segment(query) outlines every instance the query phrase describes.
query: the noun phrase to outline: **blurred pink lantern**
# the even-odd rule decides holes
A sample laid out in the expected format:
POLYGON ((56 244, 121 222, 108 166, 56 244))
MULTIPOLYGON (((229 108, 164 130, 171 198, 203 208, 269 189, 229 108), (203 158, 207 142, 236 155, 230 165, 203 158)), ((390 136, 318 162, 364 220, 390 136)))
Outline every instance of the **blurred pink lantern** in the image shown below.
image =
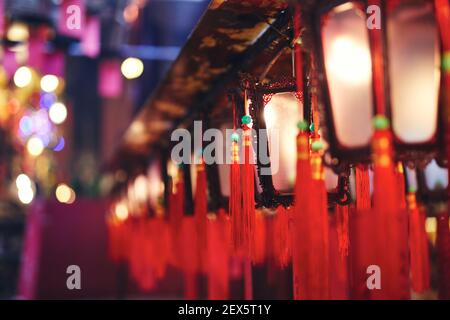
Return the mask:
POLYGON ((94 58, 98 56, 100 52, 100 21, 98 17, 91 16, 86 18, 86 22, 81 41, 81 47, 83 54, 91 58, 94 58))

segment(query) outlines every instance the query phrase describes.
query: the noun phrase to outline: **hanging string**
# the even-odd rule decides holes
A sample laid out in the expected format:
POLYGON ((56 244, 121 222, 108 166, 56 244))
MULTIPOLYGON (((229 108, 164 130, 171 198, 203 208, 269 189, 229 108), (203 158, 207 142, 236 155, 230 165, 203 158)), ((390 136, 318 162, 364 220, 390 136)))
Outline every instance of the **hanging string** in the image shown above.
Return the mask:
POLYGON ((250 126, 252 122, 252 118, 248 115, 245 115, 242 119, 244 154, 244 160, 242 176, 242 209, 244 236, 244 243, 245 251, 251 256, 254 249, 255 206, 254 189, 254 170, 253 159, 252 134, 250 126))
POLYGON ((237 118, 236 115, 236 101, 234 97, 232 98, 233 108, 233 123, 234 131, 231 137, 232 142, 231 149, 232 147, 231 153, 230 184, 229 213, 231 217, 231 227, 233 251, 236 256, 240 254, 244 244, 244 223, 242 213, 242 201, 241 178, 241 173, 239 153, 239 135, 236 131, 237 118))

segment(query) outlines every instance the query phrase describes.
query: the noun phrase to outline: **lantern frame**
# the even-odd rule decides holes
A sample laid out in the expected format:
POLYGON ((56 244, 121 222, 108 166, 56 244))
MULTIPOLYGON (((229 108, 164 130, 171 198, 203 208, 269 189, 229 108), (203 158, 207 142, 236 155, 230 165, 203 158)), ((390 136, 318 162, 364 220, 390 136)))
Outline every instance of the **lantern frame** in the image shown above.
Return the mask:
MULTIPOLYGON (((248 76, 244 76, 241 82, 242 90, 246 90, 248 97, 251 101, 249 108, 249 113, 252 118, 252 129, 255 130, 257 142, 253 144, 256 148, 256 168, 257 176, 262 192, 256 195, 257 206, 262 206, 268 208, 275 208, 281 205, 287 207, 293 205, 294 196, 293 191, 290 193, 282 192, 276 189, 273 182, 273 175, 261 175, 262 168, 271 168, 270 153, 268 146, 266 148, 269 161, 267 164, 263 164, 259 156, 259 148, 260 134, 259 129, 266 129, 266 123, 264 117, 264 109, 274 95, 278 93, 292 93, 299 101, 304 103, 303 114, 305 119, 310 119, 310 108, 306 107, 310 103, 309 92, 305 95, 301 92, 297 92, 295 78, 291 77, 283 77, 277 81, 273 81, 269 83, 262 83, 255 80, 248 76)), ((330 209, 333 208, 335 203, 348 204, 351 199, 347 190, 348 184, 348 177, 344 179, 345 175, 350 171, 346 170, 341 173, 338 179, 338 184, 335 191, 327 191, 328 197, 328 205, 330 209)), ((240 105, 241 113, 245 114, 244 105, 240 105)))

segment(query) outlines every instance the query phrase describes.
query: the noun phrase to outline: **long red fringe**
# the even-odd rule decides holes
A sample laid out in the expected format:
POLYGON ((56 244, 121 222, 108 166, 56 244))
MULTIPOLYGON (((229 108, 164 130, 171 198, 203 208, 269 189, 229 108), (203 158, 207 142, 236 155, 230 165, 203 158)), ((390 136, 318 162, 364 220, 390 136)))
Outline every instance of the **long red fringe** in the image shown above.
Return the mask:
POLYGON ((230 246, 229 219, 223 210, 220 210, 215 219, 208 221, 207 225, 208 231, 207 235, 208 239, 207 255, 208 259, 208 299, 215 300, 223 300, 229 298, 230 266, 230 246))
POLYGON ((182 268, 184 275, 184 290, 185 298, 190 300, 194 299, 198 299, 199 292, 198 291, 198 281, 199 259, 199 255, 194 253, 199 252, 197 234, 196 218, 192 216, 185 216, 182 220, 182 240, 180 245, 177 249, 177 253, 181 256, 182 268))
POLYGON ((374 181, 373 202, 374 214, 373 218, 376 237, 374 240, 377 246, 375 256, 382 273, 380 290, 372 290, 372 297, 378 299, 409 299, 409 273, 407 235, 408 234, 407 217, 405 210, 401 210, 401 206, 398 196, 399 193, 397 184, 398 180, 394 172, 394 167, 392 159, 392 137, 389 129, 380 129, 375 132, 373 140, 374 181))
POLYGON ((340 255, 343 258, 348 256, 349 244, 349 207, 347 206, 336 205, 336 226, 338 238, 338 247, 340 255))
POLYGON ((293 273, 294 299, 301 299, 305 297, 308 287, 308 272, 311 272, 307 263, 307 257, 309 250, 308 246, 303 238, 307 236, 310 225, 307 215, 309 203, 308 190, 312 183, 309 149, 309 134, 305 131, 300 131, 297 137, 297 159, 294 206, 293 223, 293 234, 292 234, 294 246, 293 247, 293 273))
POLYGON ((176 190, 170 190, 169 194, 168 205, 168 221, 169 225, 171 242, 170 242, 172 246, 170 251, 171 255, 170 261, 173 266, 177 268, 182 270, 183 266, 179 252, 179 248, 181 248, 182 243, 182 239, 181 235, 183 218, 184 216, 185 199, 185 195, 184 178, 179 178, 176 184, 176 190))
POLYGON ((371 205, 370 184, 369 170, 367 165, 358 165, 355 167, 356 193, 356 208, 359 210, 363 210, 370 209, 371 205))
POLYGON ((411 275, 411 286, 414 291, 418 293, 423 293, 430 288, 430 278, 429 259, 427 237, 425 229, 425 212, 419 208, 416 200, 416 196, 414 192, 409 192, 407 196, 409 215, 409 235, 410 253, 411 275))
POLYGON ((267 235, 266 224, 266 220, 264 214, 260 210, 256 210, 254 218, 254 225, 253 238, 252 243, 253 241, 251 256, 251 260, 253 264, 260 264, 264 263, 266 259, 267 248, 266 233, 267 235))
POLYGON ((294 229, 293 239, 295 244, 293 258, 294 286, 294 299, 329 299, 329 260, 328 227, 327 195, 324 183, 322 169, 319 156, 315 155, 310 164, 309 149, 309 137, 306 131, 300 131, 297 140, 298 155, 297 164, 297 175, 295 189, 295 208, 293 225, 294 229))
POLYGON ((289 210, 283 207, 284 206, 279 206, 276 211, 275 220, 275 228, 274 232, 275 236, 273 240, 274 248, 274 255, 275 261, 277 266, 281 268, 286 268, 291 261, 292 255, 292 243, 290 227, 289 228, 290 221, 289 210))

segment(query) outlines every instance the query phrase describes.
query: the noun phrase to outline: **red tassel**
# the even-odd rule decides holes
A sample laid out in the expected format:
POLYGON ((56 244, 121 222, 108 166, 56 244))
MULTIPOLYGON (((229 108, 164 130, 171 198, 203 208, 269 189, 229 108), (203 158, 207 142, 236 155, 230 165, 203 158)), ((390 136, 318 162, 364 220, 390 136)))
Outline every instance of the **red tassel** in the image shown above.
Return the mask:
POLYGON ((112 261, 116 263, 120 263, 123 257, 122 240, 123 236, 122 235, 124 227, 124 223, 119 222, 112 219, 107 220, 108 242, 108 255, 112 261))
MULTIPOLYGON (((448 161, 450 157, 450 72, 449 62, 450 57, 450 37, 448 36, 450 32, 450 4, 448 0, 435 0, 435 11, 439 27, 445 58, 442 60, 447 62, 442 64, 443 70, 443 104, 446 131, 445 136, 447 159, 448 161)), ((449 220, 449 214, 446 212, 438 215, 437 245, 438 253, 439 275, 439 299, 450 299, 450 243, 449 220)), ((450 194, 450 188, 448 190, 450 194)))
POLYGON ((356 191, 356 208, 359 210, 366 210, 371 208, 370 189, 370 183, 369 170, 367 165, 357 165, 355 169, 356 191))
POLYGON ((254 177, 253 152, 251 130, 245 123, 243 126, 244 158, 242 184, 242 212, 243 220, 244 242, 245 251, 247 256, 253 256, 255 236, 254 238, 255 226, 255 209, 254 186, 254 177))
POLYGON ((213 300, 224 300, 229 298, 230 265, 230 248, 229 219, 223 210, 220 210, 215 219, 208 221, 207 226, 208 230, 207 234, 208 238, 208 299, 213 300))
POLYGON ((300 130, 297 139, 297 160, 296 175, 293 223, 293 241, 295 245, 293 247, 293 271, 294 299, 301 299, 305 297, 308 286, 308 278, 309 264, 307 264, 307 257, 309 249, 304 239, 308 235, 308 231, 310 222, 307 218, 308 207, 309 205, 308 191, 312 183, 310 160, 309 159, 309 136, 306 130, 307 125, 305 123, 305 130, 300 130))
POLYGON ((232 161, 230 171, 230 187, 229 210, 232 221, 231 224, 232 229, 233 249, 235 254, 238 254, 240 249, 242 249, 244 244, 244 230, 243 228, 244 224, 242 212, 242 204, 241 181, 239 158, 239 147, 237 141, 232 141, 232 161))
POLYGON ((310 259, 312 270, 312 283, 310 299, 329 299, 330 290, 329 283, 329 277, 330 273, 329 266, 329 225, 327 203, 327 194, 324 179, 324 173, 319 152, 313 152, 311 157, 312 175, 312 181, 310 197, 311 204, 310 207, 309 218, 311 221, 310 230, 311 236, 310 259))
POLYGON ((405 181, 403 164, 400 162, 398 162, 395 168, 395 174, 397 181, 398 199, 400 208, 402 209, 406 209, 406 196, 405 181))
POLYGON ((338 239, 338 247, 341 258, 348 257, 349 241, 349 206, 344 206, 336 205, 336 224, 338 239))
MULTIPOLYGON (((349 298, 349 283, 348 260, 348 256, 343 256, 340 248, 341 244, 339 238, 339 230, 338 214, 334 214, 336 215, 331 216, 329 235, 330 241, 330 269, 333 270, 332 274, 330 277, 330 299, 335 300, 344 300, 349 298)), ((341 207, 347 209, 348 211, 348 207, 341 207)))
POLYGON ((276 265, 281 268, 286 268, 289 264, 291 260, 292 255, 292 251, 291 243, 292 245, 291 237, 291 233, 289 229, 289 215, 288 210, 282 206, 278 206, 275 217, 275 236, 273 240, 274 244, 275 258, 276 265))
POLYGON ((179 170, 179 176, 176 182, 176 186, 175 190, 170 190, 168 204, 169 217, 168 218, 170 229, 170 233, 171 243, 172 247, 170 251, 171 253, 171 261, 174 266, 179 269, 183 269, 183 264, 181 260, 179 252, 182 245, 181 230, 182 232, 182 223, 184 215, 185 199, 185 191, 183 175, 181 170, 179 170))
POLYGON ((182 221, 182 239, 181 244, 177 251, 181 255, 182 268, 184 275, 184 290, 185 298, 191 300, 198 299, 198 292, 197 273, 199 269, 199 255, 194 253, 199 252, 197 234, 196 218, 192 216, 185 216, 182 221))
POLYGON ((195 195, 194 200, 194 214, 196 222, 197 230, 198 252, 192 252, 192 254, 197 254, 199 257, 199 272, 206 272, 206 267, 203 255, 204 255, 207 249, 207 231, 206 227, 207 221, 207 182, 205 168, 203 161, 202 163, 197 165, 197 178, 195 195))
POLYGON ((164 220, 161 217, 151 218, 148 224, 148 228, 147 232, 150 236, 151 240, 152 256, 151 254, 152 263, 151 261, 152 267, 155 271, 155 275, 158 279, 162 279, 165 275, 170 256, 169 257, 170 247, 170 237, 169 233, 168 226, 164 220))
POLYGON ((146 219, 140 219, 135 221, 132 236, 130 271, 132 277, 136 282, 138 286, 141 290, 148 291, 154 288, 156 284, 156 279, 154 271, 148 258, 150 249, 147 237, 146 228, 146 219))
POLYGON ((297 176, 295 190, 294 236, 293 237, 295 245, 293 262, 294 266, 294 299, 329 299, 329 258, 327 196, 324 181, 323 171, 320 154, 314 152, 310 163, 309 158, 309 137, 305 130, 300 130, 297 140, 298 153, 297 168, 297 176))
POLYGON ((438 277, 439 285, 438 289, 439 293, 439 299, 447 300, 450 299, 450 239, 449 220, 449 216, 448 212, 443 212, 438 215, 437 220, 437 242, 436 242, 438 258, 438 277))
POLYGON ((430 277, 429 270, 429 260, 427 238, 425 227, 425 215, 423 211, 419 209, 416 200, 416 196, 414 192, 409 192, 407 196, 409 215, 409 233, 411 272, 411 285, 413 290, 417 293, 423 293, 429 289, 429 281, 430 277))
POLYGON ((355 168, 356 209, 351 207, 352 211, 349 217, 349 240, 350 244, 349 251, 349 260, 351 272, 349 274, 350 280, 350 295, 352 299, 370 299, 370 292, 367 286, 367 267, 373 264, 375 252, 375 246, 374 239, 375 233, 373 227, 373 212, 370 211, 371 205, 370 182, 369 170, 368 166, 359 164, 355 168))
POLYGON ((382 272, 381 283, 381 290, 372 290, 373 298, 386 299, 409 299, 409 273, 407 241, 407 219, 406 212, 402 210, 398 194, 397 179, 394 172, 394 168, 392 152, 392 138, 387 121, 384 117, 376 116, 380 123, 374 134, 373 143, 374 183, 373 201, 374 211, 374 227, 376 231, 376 261, 382 272))
POLYGON ((266 259, 266 220, 264 215, 260 210, 256 210, 253 223, 254 224, 252 252, 251 253, 251 260, 253 264, 263 264, 266 259))

